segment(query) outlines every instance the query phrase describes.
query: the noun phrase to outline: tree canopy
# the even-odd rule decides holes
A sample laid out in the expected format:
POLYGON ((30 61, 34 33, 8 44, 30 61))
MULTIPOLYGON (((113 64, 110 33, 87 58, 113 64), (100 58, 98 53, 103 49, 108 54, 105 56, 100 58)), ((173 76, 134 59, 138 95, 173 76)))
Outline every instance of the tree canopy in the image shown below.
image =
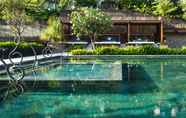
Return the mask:
POLYGON ((41 35, 41 39, 46 40, 54 41, 59 42, 57 41, 62 41, 64 40, 62 26, 61 22, 59 17, 55 16, 50 16, 48 20, 48 27, 47 25, 46 29, 43 30, 41 35))
POLYGON ((33 20, 32 19, 31 17, 27 15, 25 10, 27 6, 27 1, 25 0, 1 0, 0 5, 2 9, 1 13, 2 17, 2 19, 5 19, 9 25, 11 29, 13 34, 20 40, 26 24, 27 23, 33 20))
MULTIPOLYGON (((64 10, 68 10, 77 9, 83 7, 87 7, 96 8, 100 6, 103 3, 111 1, 115 2, 115 5, 116 9, 120 9, 120 10, 124 9, 128 9, 141 12, 147 14, 153 14, 161 16, 169 17, 174 16, 180 18, 183 16, 186 16, 185 9, 185 0, 56 0, 55 2, 50 0, 19 0, 20 4, 24 3, 26 6, 26 13, 35 18, 36 20, 39 19, 47 20, 50 15, 54 15, 58 14, 64 10), (55 10, 50 10, 50 7, 52 7, 55 6, 55 10)), ((0 3, 4 2, 4 1, 8 3, 9 2, 13 0, 1 0, 0 3)), ((2 6, 0 6, 0 9, 2 9, 2 6)), ((14 0, 16 1, 18 0, 14 0)))
POLYGON ((153 4, 154 4, 154 14, 161 16, 167 17, 171 17, 171 15, 169 15, 177 9, 177 8, 171 0, 155 0, 153 4))
POLYGON ((184 0, 180 0, 179 3, 180 6, 182 10, 183 14, 182 15, 183 19, 186 19, 186 1, 184 0))
POLYGON ((106 14, 101 11, 97 9, 89 8, 82 8, 77 11, 72 12, 71 15, 71 21, 72 25, 73 33, 74 34, 79 37, 79 36, 86 35, 90 37, 92 43, 92 47, 94 50, 94 42, 97 34, 103 33, 105 31, 109 30, 111 26, 111 17, 106 15, 106 14))

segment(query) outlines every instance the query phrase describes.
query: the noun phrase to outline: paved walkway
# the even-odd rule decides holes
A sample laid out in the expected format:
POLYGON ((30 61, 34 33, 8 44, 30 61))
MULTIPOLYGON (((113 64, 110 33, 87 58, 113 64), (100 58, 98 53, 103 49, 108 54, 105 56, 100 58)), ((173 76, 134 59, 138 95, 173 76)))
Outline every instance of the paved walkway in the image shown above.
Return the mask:
MULTIPOLYGON (((70 54, 66 53, 54 53, 56 54, 52 54, 48 57, 46 57, 42 55, 38 55, 35 57, 36 56, 33 56, 23 57, 23 59, 22 63, 32 62, 36 60, 34 59, 37 57, 38 62, 40 60, 46 59, 55 58, 63 56, 70 56, 70 54)), ((13 58, 12 60, 15 64, 20 63, 21 59, 22 58, 13 58)), ((10 60, 8 59, 3 60, 5 61, 7 65, 11 64, 10 60)), ((0 60, 0 67, 4 66, 4 65, 0 60)))

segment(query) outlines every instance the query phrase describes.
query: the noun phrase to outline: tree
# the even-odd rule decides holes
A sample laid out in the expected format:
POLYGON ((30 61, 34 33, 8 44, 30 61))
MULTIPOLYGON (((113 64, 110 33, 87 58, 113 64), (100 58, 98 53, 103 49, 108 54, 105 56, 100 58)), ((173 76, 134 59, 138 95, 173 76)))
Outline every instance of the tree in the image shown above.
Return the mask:
POLYGON ((95 0, 76 0, 76 2, 77 6, 82 7, 91 7, 95 8, 97 5, 97 1, 95 0))
POLYGON ((120 9, 126 8, 129 9, 141 9, 139 8, 144 9, 141 7, 148 7, 148 10, 150 6, 151 8, 152 2, 155 0, 119 0, 118 4, 120 9))
POLYGON ((47 28, 43 30, 41 35, 41 39, 45 40, 56 41, 63 41, 64 39, 63 31, 62 24, 59 17, 55 16, 50 16, 48 20, 48 24, 47 28))
POLYGON ((146 3, 144 3, 140 4, 137 8, 134 8, 141 13, 148 14, 152 14, 152 6, 146 3))
POLYGON ((181 0, 179 1, 179 5, 181 8, 183 13, 182 16, 183 19, 186 19, 186 1, 185 0, 181 0))
POLYGON ((76 1, 74 0, 60 0, 59 3, 59 7, 62 9, 70 9, 68 10, 74 9, 76 5, 76 1))
POLYGON ((33 19, 37 21, 38 20, 48 20, 49 16, 54 15, 60 14, 59 4, 59 0, 26 0, 27 2, 27 6, 28 6, 26 10, 27 14, 33 17, 33 19))
POLYGON ((92 46, 92 49, 95 49, 94 43, 96 38, 96 35, 102 33, 107 30, 110 29, 112 23, 111 22, 111 18, 112 17, 108 16, 99 10, 98 9, 88 8, 82 8, 77 11, 72 12, 71 15, 71 21, 72 25, 73 33, 74 34, 78 37, 82 35, 86 35, 90 38, 92 46))
POLYGON ((27 6, 26 1, 27 0, 1 0, 0 5, 3 9, 1 12, 3 19, 5 19, 10 27, 17 40, 20 41, 22 37, 22 34, 25 28, 27 22, 28 23, 32 21, 32 18, 31 17, 27 15, 25 10, 27 6))
POLYGON ((133 9, 138 2, 135 0, 120 0, 119 3, 119 8, 121 9, 125 8, 129 9, 133 9))
POLYGON ((26 3, 28 7, 38 7, 46 0, 25 0, 26 3))
POLYGON ((97 5, 97 1, 95 0, 60 0, 59 3, 59 7, 63 9, 74 9, 78 7, 91 7, 95 8, 97 5))
POLYGON ((154 14, 157 15, 165 17, 171 17, 171 13, 175 11, 177 8, 173 3, 171 0, 155 0, 153 4, 154 4, 154 14))
POLYGON ((3 16, 3 11, 5 7, 5 3, 4 5, 3 1, 0 1, 0 17, 2 20, 3 16))

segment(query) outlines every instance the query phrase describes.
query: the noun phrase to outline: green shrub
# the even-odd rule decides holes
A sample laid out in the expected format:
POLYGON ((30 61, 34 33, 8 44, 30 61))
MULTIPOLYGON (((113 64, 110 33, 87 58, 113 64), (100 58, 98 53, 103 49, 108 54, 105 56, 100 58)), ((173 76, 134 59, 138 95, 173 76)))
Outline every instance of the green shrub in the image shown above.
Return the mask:
POLYGON ((84 50, 78 49, 80 50, 75 50, 71 51, 72 54, 77 55, 182 55, 186 54, 186 48, 156 48, 152 46, 143 46, 141 47, 131 47, 121 48, 113 47, 97 48, 97 49, 93 51, 84 50))
MULTIPOLYGON (((14 42, 0 42, 0 48, 5 49, 3 53, 1 50, 0 54, 4 56, 4 58, 8 58, 8 55, 16 48, 16 50, 13 52, 17 51, 15 52, 19 52, 23 54, 23 56, 29 56, 34 55, 34 53, 31 47, 33 47, 35 50, 37 54, 41 54, 44 47, 42 44, 34 43, 30 43, 22 42, 18 45, 14 42), (17 46, 17 48, 15 47, 17 46)), ((15 57, 17 56, 12 56, 15 57)))
POLYGON ((124 53, 126 55, 135 55, 139 53, 140 53, 140 51, 139 47, 130 47, 132 46, 125 48, 121 51, 122 55, 124 53))
POLYGON ((180 53, 182 54, 186 54, 186 47, 184 47, 182 48, 180 53))
MULTIPOLYGON (((43 45, 42 44, 34 43, 36 42, 30 43, 22 42, 24 43, 21 43, 17 46, 20 48, 30 48, 30 46, 37 47, 43 47, 43 45)), ((15 47, 17 44, 14 42, 0 42, 0 47, 6 47, 4 48, 9 47, 7 48, 11 47, 15 47)))
POLYGON ((95 44, 95 47, 98 48, 108 48, 109 46, 109 48, 113 47, 117 48, 115 47, 119 47, 119 45, 117 45, 111 44, 113 45, 109 44, 105 44, 103 45, 99 44, 95 44))
POLYGON ((73 50, 70 52, 74 55, 92 55, 96 54, 95 51, 88 51, 84 49, 75 49, 77 50, 73 50))
POLYGON ((115 47, 109 47, 111 48, 107 47, 105 48, 101 47, 103 48, 97 48, 95 51, 97 55, 111 55, 112 54, 113 55, 118 54, 119 50, 119 48, 115 47))
POLYGON ((84 45, 73 45, 69 47, 68 48, 68 52, 72 51, 70 50, 82 49, 86 46, 84 45))
POLYGON ((149 54, 153 55, 158 54, 159 50, 159 49, 152 46, 144 46, 140 48, 140 52, 138 53, 145 54, 143 55, 149 54))

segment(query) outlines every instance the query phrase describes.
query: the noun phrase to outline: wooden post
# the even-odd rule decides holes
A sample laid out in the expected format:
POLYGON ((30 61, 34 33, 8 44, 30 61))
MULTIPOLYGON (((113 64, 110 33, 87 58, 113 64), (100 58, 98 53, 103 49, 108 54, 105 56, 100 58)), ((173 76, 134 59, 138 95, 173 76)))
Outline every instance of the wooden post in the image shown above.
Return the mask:
POLYGON ((163 23, 163 18, 161 18, 160 31, 160 44, 163 45, 164 43, 164 36, 163 23))
POLYGON ((127 30, 128 36, 127 35, 128 38, 127 40, 129 43, 130 39, 130 22, 128 22, 128 32, 127 30))

